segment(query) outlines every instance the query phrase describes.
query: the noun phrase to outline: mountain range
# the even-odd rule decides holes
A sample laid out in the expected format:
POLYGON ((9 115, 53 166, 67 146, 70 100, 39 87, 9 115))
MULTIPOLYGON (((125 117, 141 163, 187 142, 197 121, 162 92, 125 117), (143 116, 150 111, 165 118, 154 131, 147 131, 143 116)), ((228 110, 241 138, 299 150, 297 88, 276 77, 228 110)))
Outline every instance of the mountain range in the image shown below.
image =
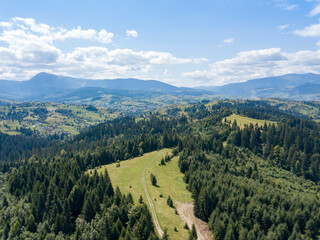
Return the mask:
POLYGON ((320 75, 318 74, 306 73, 308 74, 290 74, 279 76, 271 77, 249 80, 245 82, 239 83, 233 83, 221 86, 209 87, 201 87, 198 89, 204 89, 210 91, 215 94, 223 95, 232 97, 247 98, 280 98, 296 100, 320 100, 320 75))
POLYGON ((130 78, 128 79, 110 79, 98 80, 74 78, 45 73, 38 74, 26 81, 18 81, 0 80, 0 98, 5 99, 24 101, 69 101, 75 99, 82 99, 95 98, 103 95, 107 95, 131 97, 151 97, 154 95, 173 95, 177 96, 182 95, 198 96, 203 95, 218 95, 233 98, 281 98, 299 100, 320 100, 320 75, 311 73, 305 74, 291 74, 280 76, 249 80, 241 83, 233 83, 222 86, 192 88, 178 87, 154 80, 143 80, 130 78))
POLYGON ((180 88, 158 81, 153 80, 125 79, 114 79, 96 80, 75 78, 55 75, 42 72, 36 75, 29 80, 25 81, 16 81, 0 80, 0 98, 15 100, 36 100, 40 101, 44 100, 51 101, 53 100, 58 101, 67 100, 70 98, 84 98, 95 97, 106 94, 120 96, 129 96, 157 94, 170 94, 174 95, 185 94, 196 94, 204 91, 190 88, 180 88))

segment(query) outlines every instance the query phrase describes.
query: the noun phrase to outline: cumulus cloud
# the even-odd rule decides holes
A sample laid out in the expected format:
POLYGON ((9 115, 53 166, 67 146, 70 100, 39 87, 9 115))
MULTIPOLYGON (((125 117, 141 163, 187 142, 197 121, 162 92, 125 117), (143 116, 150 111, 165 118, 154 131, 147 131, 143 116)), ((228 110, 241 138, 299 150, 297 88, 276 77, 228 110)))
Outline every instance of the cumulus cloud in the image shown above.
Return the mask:
POLYGON ((45 71, 53 73, 88 78, 105 78, 125 76, 131 76, 132 73, 144 73, 149 71, 152 67, 157 65, 174 64, 199 63, 208 59, 180 58, 175 57, 170 53, 166 52, 146 51, 136 51, 129 49, 112 49, 102 46, 91 46, 95 43, 111 44, 115 33, 108 32, 105 28, 98 31, 94 29, 83 29, 80 27, 69 29, 59 28, 57 29, 46 24, 38 23, 33 19, 29 18, 12 18, 9 22, 0 22, 0 42, 4 43, 0 46, 0 79, 26 79, 41 71, 45 71), (63 51, 57 46, 56 42, 61 41, 66 41, 72 39, 82 39, 89 42, 91 47, 76 47, 70 51, 63 51))
POLYGON ((310 25, 311 26, 308 26, 303 29, 294 31, 294 34, 304 37, 316 37, 320 36, 320 21, 319 23, 310 25))
POLYGON ((229 83, 246 81, 246 80, 271 76, 280 75, 291 73, 306 73, 310 72, 315 73, 320 73, 320 50, 314 51, 301 51, 293 53, 282 52, 280 48, 271 48, 269 49, 255 50, 238 53, 236 57, 216 62, 210 65, 210 69, 206 71, 196 71, 183 73, 183 76, 193 79, 203 85, 221 85, 229 83))
POLYGON ((233 43, 234 41, 234 39, 233 38, 229 38, 222 41, 225 43, 233 43))
POLYGON ((134 30, 126 30, 127 37, 134 37, 134 38, 138 37, 138 32, 134 30))

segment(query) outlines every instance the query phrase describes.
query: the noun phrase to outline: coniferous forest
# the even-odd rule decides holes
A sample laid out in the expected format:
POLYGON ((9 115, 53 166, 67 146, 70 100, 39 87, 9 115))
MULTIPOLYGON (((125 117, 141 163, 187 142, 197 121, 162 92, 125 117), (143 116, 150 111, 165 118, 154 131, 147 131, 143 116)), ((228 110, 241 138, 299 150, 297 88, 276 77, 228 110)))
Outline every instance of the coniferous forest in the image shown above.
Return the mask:
MULTIPOLYGON (((209 104, 202 102, 190 105, 182 111, 178 109, 164 113, 152 112, 142 117, 122 117, 87 129, 72 138, 57 137, 41 138, 28 131, 18 136, 10 136, 0 133, 0 154, 1 158, 0 171, 0 239, 159 239, 146 200, 142 198, 135 202, 132 195, 122 193, 118 187, 114 186, 106 170, 101 174, 92 169, 104 165, 134 158, 150 152, 170 147, 179 158, 178 165, 188 189, 192 194, 195 216, 207 223, 215 239, 317 239, 320 235, 320 132, 319 123, 265 105, 256 101, 235 102, 231 103, 221 101, 216 104, 209 104), (231 122, 225 118, 233 114, 259 120, 271 120, 273 124, 254 124, 242 125, 236 121, 231 122)), ((190 239, 196 239, 195 229, 190 232, 190 239)), ((151 180, 157 185, 157 177, 150 175, 151 180)), ((165 234, 162 239, 172 239, 165 234)))

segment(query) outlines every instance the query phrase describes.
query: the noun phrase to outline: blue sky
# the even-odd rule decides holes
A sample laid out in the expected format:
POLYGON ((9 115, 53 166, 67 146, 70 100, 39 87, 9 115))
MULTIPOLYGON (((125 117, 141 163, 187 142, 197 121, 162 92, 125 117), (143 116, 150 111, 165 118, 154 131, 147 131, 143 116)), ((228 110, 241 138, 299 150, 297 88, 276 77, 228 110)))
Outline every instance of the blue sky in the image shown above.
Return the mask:
POLYGON ((149 1, 95 0, 88 1, 58 0, 53 1, 47 0, 0 0, 0 79, 25 80, 42 71, 75 77, 99 79, 106 78, 123 78, 132 77, 144 79, 155 79, 179 86, 219 85, 256 78, 293 73, 320 72, 320 0, 211 0, 185 1, 175 0, 149 1))

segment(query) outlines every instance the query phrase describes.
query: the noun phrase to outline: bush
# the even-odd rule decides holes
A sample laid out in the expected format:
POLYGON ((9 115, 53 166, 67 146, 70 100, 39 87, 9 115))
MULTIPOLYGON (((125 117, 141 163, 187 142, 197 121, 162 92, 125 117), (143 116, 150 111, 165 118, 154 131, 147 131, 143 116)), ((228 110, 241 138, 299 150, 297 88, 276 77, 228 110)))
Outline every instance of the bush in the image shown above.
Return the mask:
POLYGON ((165 161, 162 157, 161 161, 161 165, 166 165, 165 162, 165 161))
POLYGON ((173 208, 174 207, 173 202, 170 196, 168 196, 167 203, 169 206, 173 208))

